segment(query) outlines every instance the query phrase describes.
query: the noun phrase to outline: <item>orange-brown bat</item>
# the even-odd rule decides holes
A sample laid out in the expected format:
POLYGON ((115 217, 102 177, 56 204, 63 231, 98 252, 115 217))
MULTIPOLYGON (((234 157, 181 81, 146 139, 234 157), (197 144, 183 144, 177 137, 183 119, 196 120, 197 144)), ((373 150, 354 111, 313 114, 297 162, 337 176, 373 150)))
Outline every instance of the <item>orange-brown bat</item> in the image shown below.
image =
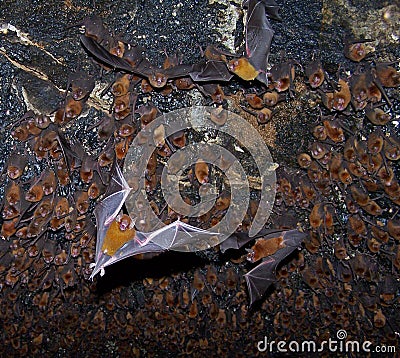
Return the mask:
MULTIPOLYGON (((274 237, 271 237, 270 240, 275 240, 274 244, 272 248, 274 253, 263 258, 261 263, 253 269, 244 275, 248 287, 250 298, 250 304, 252 304, 263 296, 263 295, 271 285, 277 281, 276 274, 276 269, 280 262, 301 246, 301 244, 307 235, 304 233, 297 230, 282 231, 280 235, 274 234, 274 237)), ((264 255, 258 255, 258 259, 264 255)), ((255 257, 251 255, 250 258, 255 257)))

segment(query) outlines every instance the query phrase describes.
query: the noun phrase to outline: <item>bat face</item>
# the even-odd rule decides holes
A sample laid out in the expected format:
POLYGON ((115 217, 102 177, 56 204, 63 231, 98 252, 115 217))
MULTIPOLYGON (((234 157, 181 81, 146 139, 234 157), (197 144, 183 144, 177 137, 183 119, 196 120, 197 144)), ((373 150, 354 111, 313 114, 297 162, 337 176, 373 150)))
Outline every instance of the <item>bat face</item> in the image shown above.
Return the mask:
POLYGON ((93 77, 87 77, 87 75, 80 71, 71 74, 69 78, 69 83, 71 87, 72 97, 75 101, 79 101, 85 99, 91 93, 94 88, 95 84, 93 77))

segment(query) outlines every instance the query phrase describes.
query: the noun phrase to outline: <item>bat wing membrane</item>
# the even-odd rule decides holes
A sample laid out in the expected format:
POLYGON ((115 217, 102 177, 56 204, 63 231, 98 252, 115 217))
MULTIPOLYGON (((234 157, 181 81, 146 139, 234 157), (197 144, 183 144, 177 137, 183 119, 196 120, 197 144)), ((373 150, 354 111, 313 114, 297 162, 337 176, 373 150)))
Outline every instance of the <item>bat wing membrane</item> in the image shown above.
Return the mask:
POLYGON ((151 237, 151 241, 164 248, 167 250, 182 250, 193 249, 195 250, 214 236, 219 234, 206 230, 195 227, 178 220, 150 234, 151 237))
POLYGON ((84 47, 90 54, 101 62, 111 67, 129 72, 134 72, 132 67, 128 61, 112 54, 106 50, 103 46, 99 44, 93 39, 82 34, 80 37, 82 43, 84 47))
MULTIPOLYGON (((248 12, 246 24, 246 50, 249 60, 254 67, 261 72, 257 77, 257 79, 264 83, 268 83, 266 74, 267 68, 268 56, 270 52, 270 48, 274 32, 268 20, 265 1, 249 0, 248 3, 248 12)), ((272 14, 276 13, 276 6, 270 6, 268 12, 272 14)))
POLYGON ((244 276, 247 284, 250 297, 250 304, 252 304, 263 296, 264 293, 266 292, 270 285, 276 281, 275 273, 277 262, 273 257, 267 257, 264 261, 247 273, 244 276))

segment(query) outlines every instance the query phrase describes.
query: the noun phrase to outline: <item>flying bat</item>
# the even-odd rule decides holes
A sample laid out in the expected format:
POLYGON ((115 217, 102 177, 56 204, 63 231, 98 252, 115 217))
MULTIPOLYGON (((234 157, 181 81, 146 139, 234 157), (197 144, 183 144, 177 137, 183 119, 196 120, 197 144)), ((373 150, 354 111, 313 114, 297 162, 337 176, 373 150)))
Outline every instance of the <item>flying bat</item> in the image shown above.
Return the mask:
POLYGON ((268 15, 276 19, 280 19, 277 12, 279 7, 274 0, 249 0, 244 3, 243 6, 248 8, 245 28, 246 50, 247 57, 256 70, 260 72, 256 79, 268 85, 267 74, 267 64, 272 40, 274 33, 267 16, 268 15))
POLYGON ((252 240, 262 237, 265 239, 276 237, 276 233, 282 233, 282 229, 263 229, 255 236, 250 237, 248 232, 236 232, 229 237, 220 244, 220 249, 222 253, 229 249, 238 249, 242 247, 252 240))
POLYGON ((114 174, 111 178, 110 184, 107 191, 107 196, 101 201, 97 205, 94 212, 96 217, 97 231, 96 251, 95 262, 91 266, 94 268, 90 277, 92 280, 97 273, 104 274, 104 268, 123 259, 140 254, 157 254, 169 250, 188 251, 187 246, 191 249, 195 248, 204 249, 210 247, 207 243, 215 241, 214 238, 220 234, 197 228, 178 220, 155 231, 147 233, 137 231, 134 226, 134 221, 129 215, 121 213, 121 209, 131 190, 122 173, 116 164, 114 174))
MULTIPOLYGON (((254 262, 262 258, 262 262, 260 264, 244 275, 249 291, 251 305, 256 301, 261 298, 270 286, 277 281, 276 274, 276 269, 280 262, 301 246, 301 243, 308 234, 295 230, 291 230, 289 231, 284 231, 279 235, 269 239, 256 247, 258 242, 253 246, 254 250, 250 253, 248 257, 250 261, 254 262)), ((267 239, 258 239, 262 241, 267 239)))

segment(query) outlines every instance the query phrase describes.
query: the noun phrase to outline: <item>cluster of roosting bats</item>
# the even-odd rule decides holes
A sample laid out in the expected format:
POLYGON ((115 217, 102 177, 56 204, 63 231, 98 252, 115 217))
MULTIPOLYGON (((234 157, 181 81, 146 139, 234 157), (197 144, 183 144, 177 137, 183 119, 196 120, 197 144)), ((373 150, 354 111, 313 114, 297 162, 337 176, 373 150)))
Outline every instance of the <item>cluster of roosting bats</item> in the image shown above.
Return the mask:
MULTIPOLYGON (((129 247, 129 242, 149 242, 147 235, 135 231, 131 217, 120 212, 124 200, 112 209, 106 208, 112 215, 104 216, 106 199, 123 189, 127 195, 130 189, 123 185, 118 166, 123 162, 130 144, 139 131, 162 113, 151 103, 136 108, 136 87, 140 84, 141 92, 159 91, 166 95, 174 90, 188 90, 195 88, 220 106, 226 98, 221 85, 236 76, 239 81, 257 81, 263 89, 262 93, 249 93, 244 96, 247 111, 255 116, 261 125, 271 120, 274 106, 284 99, 283 92, 292 93, 297 61, 289 60, 268 68, 268 59, 273 33, 268 17, 279 19, 275 1, 245 1, 248 13, 246 24, 246 54, 242 57, 209 45, 204 52, 204 60, 192 65, 180 63, 177 57, 167 57, 162 68, 151 63, 144 55, 144 49, 110 35, 99 17, 93 15, 82 21, 85 33, 80 37, 83 48, 106 70, 118 71, 117 78, 109 89, 114 99, 110 115, 97 124, 99 140, 107 142, 99 156, 88 155, 79 143, 67 141, 63 134, 63 126, 79 116, 95 84, 94 79, 77 72, 70 77, 64 105, 52 117, 28 111, 14 126, 12 136, 18 141, 27 142, 36 158, 47 163, 46 170, 27 183, 21 182, 28 155, 11 154, 6 169, 9 180, 3 202, 1 235, 6 239, 1 242, 1 266, 6 286, 30 281, 29 273, 35 264, 35 271, 49 270, 44 279, 31 285, 46 289, 55 280, 61 289, 75 284, 77 274, 87 278, 91 272, 89 265, 100 257, 93 250, 95 230, 89 214, 93 202, 98 201, 96 209, 98 248, 112 263, 118 261, 118 249, 129 247), (72 244, 61 243, 49 233, 64 230, 66 241, 72 244), (105 189, 116 177, 121 185, 110 190, 105 189), (80 189, 72 188, 77 180, 81 182, 80 189)), ((260 298, 276 279, 275 272, 279 263, 304 243, 311 252, 318 250, 323 236, 331 233, 334 225, 334 209, 327 199, 336 183, 344 193, 348 186, 352 195, 345 194, 349 217, 350 243, 355 248, 367 233, 362 212, 374 216, 382 215, 383 210, 367 192, 380 192, 398 206, 400 198, 399 185, 390 164, 400 158, 399 138, 393 133, 385 133, 379 128, 393 119, 382 107, 391 103, 383 87, 398 87, 400 82, 400 75, 390 63, 369 64, 349 78, 340 77, 336 82, 330 79, 319 60, 314 60, 304 68, 308 84, 319 93, 326 110, 334 113, 322 118, 323 122, 314 128, 313 134, 317 140, 310 148, 311 155, 302 152, 297 159, 300 166, 308 171, 300 184, 286 178, 280 179, 278 190, 278 207, 282 201, 288 206, 312 207, 309 218, 310 235, 294 230, 262 232, 263 237, 257 239, 248 256, 250 262, 264 261, 245 275, 252 303, 260 298), (365 141, 353 136, 346 138, 346 112, 351 107, 356 111, 364 110, 369 122, 378 127, 365 141)), ((159 181, 157 174, 158 157, 166 158, 187 143, 186 133, 181 133, 161 142, 146 169, 146 187, 149 192, 155 189, 159 181)), ((367 240, 371 253, 392 238, 399 241, 399 221, 393 216, 383 225, 370 223, 373 236, 367 240)), ((351 61, 361 62, 367 54, 364 41, 346 41, 345 54, 351 61)), ((240 248, 252 240, 244 233, 238 233, 221 244, 221 251, 240 248)), ((193 180, 199 186, 208 182, 211 170, 207 163, 197 163, 193 171, 193 180)), ((229 198, 221 197, 218 202, 217 213, 223 215, 229 204, 229 198)), ((335 243, 336 256, 347 257, 342 239, 335 243)), ((189 225, 179 221, 171 226, 177 233, 182 229, 190 230, 189 225)), ((340 268, 343 279, 350 266, 342 261, 340 268)), ((304 279, 312 287, 318 287, 311 274, 304 279)), ((399 248, 394 264, 399 267, 400 255, 399 248)), ((153 247, 147 252, 161 252, 160 247, 153 247)), ((156 213, 160 209, 153 204, 156 213)), ((357 255, 353 261, 360 262, 357 255)))

